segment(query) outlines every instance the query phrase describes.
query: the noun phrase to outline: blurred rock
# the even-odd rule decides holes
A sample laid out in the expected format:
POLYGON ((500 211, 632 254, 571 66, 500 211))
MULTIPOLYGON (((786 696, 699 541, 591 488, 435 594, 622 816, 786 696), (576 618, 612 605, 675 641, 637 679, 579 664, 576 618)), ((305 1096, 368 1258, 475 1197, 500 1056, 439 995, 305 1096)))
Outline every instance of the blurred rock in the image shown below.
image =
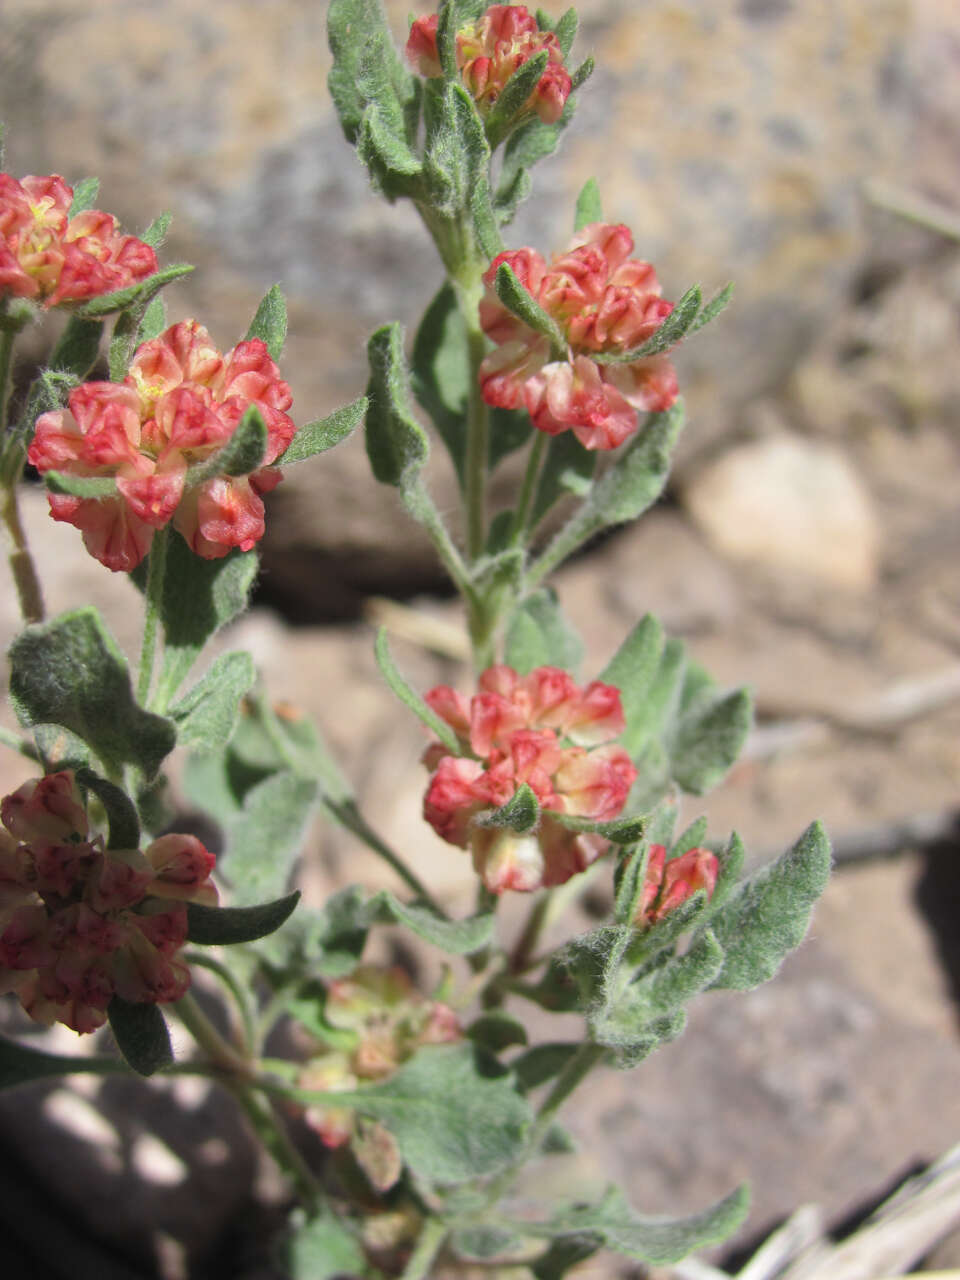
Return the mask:
POLYGON ((837 448, 785 434, 735 447, 691 477, 683 491, 684 502, 703 532, 722 553, 778 573, 813 577, 835 587, 865 592, 876 584, 879 564, 880 534, 870 497, 856 470, 837 448))

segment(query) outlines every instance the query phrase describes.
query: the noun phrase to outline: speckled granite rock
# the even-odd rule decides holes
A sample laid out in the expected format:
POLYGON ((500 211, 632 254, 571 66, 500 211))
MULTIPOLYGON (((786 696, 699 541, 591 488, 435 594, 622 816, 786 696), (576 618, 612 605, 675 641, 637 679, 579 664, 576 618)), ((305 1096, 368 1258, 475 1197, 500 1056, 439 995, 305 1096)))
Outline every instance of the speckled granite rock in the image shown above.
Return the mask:
MULTIPOLYGON (((948 74, 960 15, 947 0, 730 0, 586 0, 578 49, 595 54, 598 68, 560 155, 540 166, 538 198, 523 209, 510 238, 549 250, 567 236, 575 194, 587 176, 598 176, 609 217, 628 221, 674 297, 694 279, 712 287, 736 279, 738 302, 724 320, 680 358, 696 425, 683 448, 694 452, 726 429, 750 398, 779 384, 835 307, 877 233, 861 221, 860 181, 871 176, 913 183, 949 199, 943 161, 957 154, 956 113, 944 104, 957 78, 948 74)), ((199 9, 187 0, 139 1, 23 0, 0 16, 0 115, 8 122, 11 169, 102 175, 104 203, 136 227, 167 206, 176 214, 168 255, 198 261, 201 271, 170 293, 173 314, 198 314, 225 345, 241 333, 262 290, 278 279, 291 297, 291 334, 285 366, 301 421, 358 394, 365 382, 363 342, 374 325, 399 317, 412 324, 438 282, 431 249, 410 207, 378 203, 342 137, 324 86, 329 63, 322 4, 211 0, 199 9)), ((315 469, 292 475, 274 502, 285 513, 271 533, 278 590, 289 590, 284 577, 324 579, 334 555, 356 555, 364 582, 379 573, 423 581, 424 544, 387 499, 375 513, 356 517, 355 488, 369 484, 361 449, 347 446, 325 460, 325 499, 315 501, 315 469), (302 568, 280 553, 294 547, 302 568)), ((387 5, 399 40, 409 4, 387 5)))

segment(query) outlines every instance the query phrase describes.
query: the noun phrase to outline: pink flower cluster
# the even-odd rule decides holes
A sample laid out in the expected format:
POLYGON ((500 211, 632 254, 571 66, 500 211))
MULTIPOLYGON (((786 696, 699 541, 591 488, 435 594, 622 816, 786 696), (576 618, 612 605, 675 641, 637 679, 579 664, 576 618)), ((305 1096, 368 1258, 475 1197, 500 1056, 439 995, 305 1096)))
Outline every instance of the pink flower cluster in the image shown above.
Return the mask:
MULTIPOLYGON (((513 73, 528 60, 544 50, 548 52, 548 64, 520 115, 535 114, 546 123, 555 122, 560 116, 572 86, 556 36, 539 28, 536 20, 523 5, 492 5, 473 26, 461 29, 456 36, 456 56, 463 83, 484 116, 492 109, 513 73)), ((437 48, 438 15, 434 14, 416 20, 412 25, 405 50, 408 61, 425 77, 432 78, 443 75, 437 48)))
POLYGON ((707 849, 697 847, 667 861, 665 846, 653 843, 649 850, 642 897, 633 923, 640 927, 646 927, 657 922, 699 890, 704 890, 709 900, 715 888, 719 872, 718 858, 707 849))
POLYGON ((424 816, 444 840, 471 851, 475 868, 489 890, 497 894, 509 889, 524 891, 562 884, 605 852, 609 842, 595 833, 578 833, 564 827, 552 814, 563 814, 601 821, 618 816, 637 773, 624 749, 611 743, 625 728, 619 690, 596 680, 581 690, 565 670, 543 666, 522 677, 506 665, 490 667, 479 678, 479 691, 470 701, 447 686, 437 686, 426 695, 426 701, 454 730, 466 755, 452 756, 439 742, 429 746, 423 761, 434 771, 424 801, 424 816), (479 812, 504 806, 524 782, 533 790, 542 808, 540 827, 530 835, 518 835, 509 829, 478 826, 473 820, 479 812))
POLYGON ((84 384, 70 393, 67 410, 44 413, 38 420, 28 459, 39 471, 58 470, 74 476, 115 476, 118 494, 97 499, 49 494, 51 515, 82 529, 87 550, 113 571, 131 571, 148 553, 155 530, 172 522, 195 552, 207 559, 223 557, 235 545, 248 551, 264 533, 264 506, 260 495, 279 484, 282 472, 269 466, 288 446, 297 428, 285 412, 293 402, 290 391, 260 338, 243 341, 225 355, 215 348, 205 327, 187 319, 139 347, 124 383, 97 382, 84 384), (225 446, 249 405, 256 405, 265 420, 269 438, 263 466, 248 476, 216 476, 194 486, 187 485, 188 468, 225 446))
POLYGON ((71 771, 62 771, 24 784, 0 803, 0 817, 6 830, 0 832, 0 991, 16 991, 27 1014, 46 1025, 59 1021, 78 1032, 90 1032, 104 1024, 112 996, 139 1003, 161 1003, 179 999, 190 986, 190 971, 177 954, 187 938, 186 901, 215 905, 218 893, 209 878, 215 860, 198 839, 186 834, 168 834, 152 842, 145 851, 105 849, 102 837, 90 833, 85 807, 71 771))
POLYGON ((158 266, 154 250, 134 236, 120 235, 116 218, 93 209, 68 217, 74 192, 59 175, 25 177, 20 181, 0 172, 0 298, 5 294, 43 301, 47 307, 84 300, 126 287, 156 273, 158 266))
MULTIPOLYGON (((455 1012, 445 1004, 428 999, 416 991, 407 973, 398 967, 386 968, 364 963, 348 977, 328 983, 323 1011, 324 1019, 338 1034, 340 1044, 353 1038, 353 1043, 314 1056, 298 1078, 299 1088, 338 1092, 355 1089, 360 1082, 386 1079, 423 1045, 448 1043, 460 1039, 462 1032, 455 1012)), ((354 1133, 354 1112, 348 1107, 311 1106, 304 1116, 328 1147, 336 1148, 350 1141, 354 1133)))
POLYGON ((480 377, 483 399, 497 408, 526 408, 536 428, 554 436, 571 428, 584 448, 606 450, 617 448, 638 428, 637 412, 663 411, 673 406, 679 392, 673 366, 665 354, 618 364, 598 363, 596 354, 631 352, 651 337, 674 308, 664 298, 653 266, 631 256, 634 241, 627 226, 596 223, 583 228, 549 266, 537 251, 527 248, 500 253, 483 276, 487 291, 480 305, 480 321, 485 333, 498 345, 481 364, 480 377), (567 343, 566 359, 551 361, 551 342, 504 307, 495 290, 496 272, 503 262, 509 265, 526 291, 558 325, 567 343))

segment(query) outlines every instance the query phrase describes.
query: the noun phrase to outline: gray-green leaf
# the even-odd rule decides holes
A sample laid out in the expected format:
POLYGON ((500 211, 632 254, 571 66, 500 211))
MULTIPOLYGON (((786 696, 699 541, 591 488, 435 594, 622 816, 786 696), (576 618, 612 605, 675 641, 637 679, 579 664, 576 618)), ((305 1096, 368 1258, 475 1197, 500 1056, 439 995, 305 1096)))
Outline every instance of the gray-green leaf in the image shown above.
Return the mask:
POLYGON ((820 823, 815 821, 779 860, 765 867, 739 885, 710 922, 725 955, 724 964, 713 985, 719 988, 749 990, 774 976, 788 952, 798 946, 806 932, 814 904, 827 885, 831 863, 831 845, 820 823))
POLYGON ((135 701, 125 660, 94 607, 86 607, 63 614, 49 623, 29 625, 15 640, 9 651, 11 669, 10 696, 21 724, 27 726, 45 723, 59 724, 73 732, 93 749, 109 773, 119 773, 126 763, 139 767, 147 778, 153 777, 175 744, 177 731, 169 720, 142 710, 135 701))

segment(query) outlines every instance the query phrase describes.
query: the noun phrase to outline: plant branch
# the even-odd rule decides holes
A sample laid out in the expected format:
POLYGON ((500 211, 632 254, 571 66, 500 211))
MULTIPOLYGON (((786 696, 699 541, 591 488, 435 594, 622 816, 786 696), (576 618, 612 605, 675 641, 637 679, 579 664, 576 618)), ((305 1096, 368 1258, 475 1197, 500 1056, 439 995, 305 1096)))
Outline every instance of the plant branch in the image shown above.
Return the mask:
POLYGON ((142 706, 147 706, 151 688, 157 643, 158 626, 162 611, 169 529, 164 527, 155 533, 149 554, 145 601, 144 629, 137 688, 138 700, 142 706))

